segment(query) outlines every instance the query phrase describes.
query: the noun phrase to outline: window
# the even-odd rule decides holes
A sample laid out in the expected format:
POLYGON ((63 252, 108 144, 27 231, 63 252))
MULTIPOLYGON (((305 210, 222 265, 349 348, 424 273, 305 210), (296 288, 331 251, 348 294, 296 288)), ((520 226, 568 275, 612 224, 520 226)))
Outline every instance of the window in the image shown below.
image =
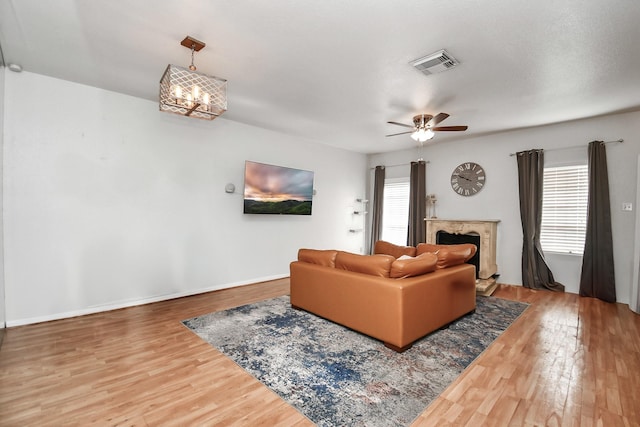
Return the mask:
POLYGON ((409 206, 409 178, 401 178, 399 179, 385 179, 383 204, 382 225, 381 239, 399 245, 407 245, 409 206))
POLYGON ((582 255, 585 241, 588 197, 588 165, 572 165, 574 166, 546 167, 544 172, 542 218, 540 242, 544 251, 582 255))

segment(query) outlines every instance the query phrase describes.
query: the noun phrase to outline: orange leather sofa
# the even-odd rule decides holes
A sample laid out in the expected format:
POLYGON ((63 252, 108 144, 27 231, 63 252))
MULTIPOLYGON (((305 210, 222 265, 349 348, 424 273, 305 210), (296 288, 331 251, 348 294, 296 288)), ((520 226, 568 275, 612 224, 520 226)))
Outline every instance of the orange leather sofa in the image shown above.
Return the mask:
POLYGON ((466 314, 474 311, 476 306, 475 266, 463 263, 472 257, 476 250, 475 245, 430 245, 422 244, 417 247, 403 247, 384 242, 377 242, 374 255, 360 255, 334 250, 299 249, 298 260, 290 264, 291 303, 293 307, 307 311, 382 341, 387 347, 400 352, 410 348, 414 341, 466 314))

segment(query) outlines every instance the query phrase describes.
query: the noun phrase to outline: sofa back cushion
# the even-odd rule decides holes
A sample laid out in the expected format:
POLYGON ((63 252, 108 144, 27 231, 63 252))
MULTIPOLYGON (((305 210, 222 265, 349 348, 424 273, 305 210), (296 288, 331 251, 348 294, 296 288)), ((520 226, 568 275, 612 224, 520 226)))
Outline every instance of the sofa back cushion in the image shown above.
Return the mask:
POLYGON ((382 240, 377 240, 374 246, 374 254, 384 254, 393 256, 394 258, 398 258, 404 255, 415 257, 416 255, 416 248, 412 246, 401 246, 390 243, 382 240))
POLYGON ((390 272, 390 278, 404 278, 416 276, 432 272, 436 269, 438 259, 436 253, 426 252, 416 257, 412 257, 404 255, 395 260, 392 264, 390 272))
POLYGON ((362 255, 339 251, 336 257, 335 263, 335 267, 339 269, 382 277, 390 278, 390 269, 392 264, 395 259, 393 256, 384 254, 368 255, 362 255))
POLYGON ((437 268, 441 269, 457 265, 463 264, 474 256, 477 251, 477 247, 473 244, 465 244, 445 245, 421 243, 417 247, 417 253, 421 254, 429 252, 436 254, 438 259, 437 264, 437 268))
POLYGON ((298 261, 305 262, 315 264, 327 267, 335 267, 335 262, 336 256, 338 251, 334 250, 325 250, 305 249, 303 248, 298 250, 298 261))

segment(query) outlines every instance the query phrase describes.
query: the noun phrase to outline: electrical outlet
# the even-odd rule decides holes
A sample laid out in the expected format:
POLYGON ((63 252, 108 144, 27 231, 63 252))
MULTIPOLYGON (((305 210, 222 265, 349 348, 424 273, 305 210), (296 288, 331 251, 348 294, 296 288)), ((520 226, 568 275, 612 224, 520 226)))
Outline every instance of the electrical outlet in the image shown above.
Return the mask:
POLYGON ((633 209, 632 203, 628 202, 624 202, 623 204, 622 202, 622 210, 625 211, 632 211, 633 209))

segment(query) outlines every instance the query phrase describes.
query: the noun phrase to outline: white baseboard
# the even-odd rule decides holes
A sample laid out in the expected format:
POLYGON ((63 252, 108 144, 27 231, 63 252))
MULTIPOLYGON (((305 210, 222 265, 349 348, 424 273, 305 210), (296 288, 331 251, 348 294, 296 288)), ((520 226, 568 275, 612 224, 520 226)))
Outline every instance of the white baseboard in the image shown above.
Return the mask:
POLYGON ((207 288, 176 293, 160 295, 146 298, 126 301, 122 301, 109 304, 88 307, 82 309, 48 315, 16 320, 6 320, 6 327, 14 327, 63 319, 114 310, 178 298, 200 294, 219 290, 274 280, 280 279, 288 277, 288 274, 284 274, 252 279, 250 280, 216 285, 207 288))

